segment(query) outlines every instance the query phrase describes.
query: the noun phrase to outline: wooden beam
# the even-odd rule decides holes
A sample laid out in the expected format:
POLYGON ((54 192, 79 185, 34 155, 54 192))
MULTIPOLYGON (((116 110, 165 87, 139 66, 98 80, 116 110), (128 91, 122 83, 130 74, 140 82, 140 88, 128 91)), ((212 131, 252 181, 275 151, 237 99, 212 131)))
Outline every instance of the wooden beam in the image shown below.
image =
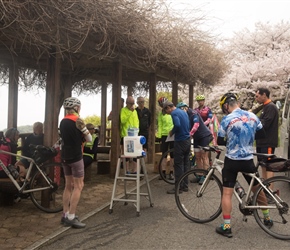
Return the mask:
POLYGON ((152 74, 149 75, 149 109, 151 113, 151 124, 149 134, 148 145, 148 149, 147 162, 150 163, 154 163, 155 161, 155 141, 156 121, 156 75, 152 73, 152 74))
POLYGON ((17 123, 18 103, 18 84, 19 74, 18 67, 16 63, 9 65, 9 83, 8 102, 8 117, 7 128, 17 128, 17 123))
POLYGON ((120 155, 120 122, 121 96, 122 74, 122 66, 121 62, 114 62, 113 64, 112 95, 112 129, 111 150, 110 172, 110 175, 113 179, 115 176, 116 168, 118 159, 120 155))

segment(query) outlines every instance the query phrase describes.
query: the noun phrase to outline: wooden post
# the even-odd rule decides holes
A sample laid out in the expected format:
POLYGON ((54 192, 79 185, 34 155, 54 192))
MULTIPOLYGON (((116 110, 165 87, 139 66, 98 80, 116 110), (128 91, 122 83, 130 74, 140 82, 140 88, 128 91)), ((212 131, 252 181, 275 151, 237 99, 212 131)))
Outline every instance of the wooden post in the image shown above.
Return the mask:
POLYGON ((99 134, 99 141, 101 146, 106 146, 106 131, 107 115, 106 111, 107 107, 107 83, 105 82, 102 83, 102 88, 101 93, 102 91, 101 106, 101 124, 99 134))
MULTIPOLYGON (((58 137, 58 120, 60 108, 60 79, 61 75, 60 73, 61 63, 59 54, 54 52, 53 50, 48 60, 47 71, 46 97, 45 108, 44 134, 44 145, 48 146, 52 146, 57 141, 58 137)), ((41 197, 41 204, 48 207, 51 199, 49 190, 43 190, 41 197)), ((52 179, 54 175, 53 168, 50 171, 50 176, 52 179)))
POLYGON ((112 129, 111 150, 110 175, 113 179, 115 176, 116 168, 118 159, 120 155, 120 119, 121 99, 121 95, 122 73, 122 66, 121 62, 114 62, 113 65, 113 71, 112 92, 112 129))
POLYGON ((193 92, 194 94, 193 89, 194 86, 193 85, 189 85, 189 104, 188 104, 190 108, 193 108, 193 92))
POLYGON ((45 110, 44 133, 44 145, 51 146, 55 143, 58 138, 58 120, 60 108, 59 98, 60 88, 60 71, 61 67, 60 56, 55 53, 49 57, 48 62, 47 73, 46 96, 45 110))
POLYGON ((172 82, 172 101, 175 106, 177 105, 178 101, 178 84, 175 80, 173 81, 172 82))
POLYGON ((152 163, 154 163, 155 157, 155 141, 156 121, 156 75, 154 74, 150 74, 149 79, 149 109, 151 113, 151 124, 149 134, 148 145, 148 149, 147 162, 151 164, 152 163))
POLYGON ((127 87, 127 96, 132 96, 133 94, 133 83, 129 83, 127 87))
POLYGON ((8 116, 7 129, 12 128, 12 127, 17 128, 17 122, 18 102, 18 83, 19 73, 17 64, 16 63, 12 65, 9 65, 9 84, 8 103, 8 116))

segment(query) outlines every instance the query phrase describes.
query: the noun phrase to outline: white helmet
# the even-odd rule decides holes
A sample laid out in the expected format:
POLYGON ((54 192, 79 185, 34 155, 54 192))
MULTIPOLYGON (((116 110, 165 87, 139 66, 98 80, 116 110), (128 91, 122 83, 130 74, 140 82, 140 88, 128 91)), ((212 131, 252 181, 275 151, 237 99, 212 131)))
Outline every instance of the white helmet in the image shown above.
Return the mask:
POLYGON ((70 98, 66 98, 64 101, 63 105, 64 109, 71 109, 75 107, 76 106, 81 106, 81 104, 80 100, 74 97, 68 97, 70 98))

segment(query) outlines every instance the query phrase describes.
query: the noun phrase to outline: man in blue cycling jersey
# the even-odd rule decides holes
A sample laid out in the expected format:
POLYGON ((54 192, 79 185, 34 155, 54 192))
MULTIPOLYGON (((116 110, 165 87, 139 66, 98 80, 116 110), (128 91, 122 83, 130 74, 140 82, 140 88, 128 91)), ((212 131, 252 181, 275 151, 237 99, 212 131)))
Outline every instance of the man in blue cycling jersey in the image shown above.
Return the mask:
MULTIPOLYGON (((226 145, 226 151, 223 170, 222 171, 223 188, 222 201, 222 211, 224 222, 222 225, 216 228, 217 233, 227 237, 232 237, 231 224, 232 199, 233 191, 239 171, 240 172, 251 173, 255 173, 256 170, 253 159, 253 144, 255 139, 263 138, 265 134, 262 124, 257 116, 250 112, 242 110, 239 107, 237 94, 232 93, 227 93, 220 99, 220 105, 222 110, 226 115, 222 119, 218 133, 218 145, 226 145)), ((270 218, 269 213, 269 209, 262 210, 264 217, 264 224, 269 227, 273 227, 273 222, 270 218)), ((265 195, 262 191, 259 195, 259 205, 267 205, 267 200, 265 195)), ((258 182, 255 180, 252 192, 256 190, 258 182)), ((251 180, 251 177, 244 175, 244 177, 249 184, 251 180)))

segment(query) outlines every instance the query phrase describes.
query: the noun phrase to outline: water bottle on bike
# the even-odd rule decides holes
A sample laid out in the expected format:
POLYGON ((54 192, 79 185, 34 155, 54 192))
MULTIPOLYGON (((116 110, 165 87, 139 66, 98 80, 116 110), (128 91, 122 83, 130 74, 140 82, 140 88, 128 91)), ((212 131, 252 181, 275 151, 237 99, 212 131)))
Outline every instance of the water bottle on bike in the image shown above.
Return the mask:
POLYGON ((235 189, 241 199, 245 196, 246 193, 245 193, 244 189, 237 180, 236 182, 235 187, 235 189))

